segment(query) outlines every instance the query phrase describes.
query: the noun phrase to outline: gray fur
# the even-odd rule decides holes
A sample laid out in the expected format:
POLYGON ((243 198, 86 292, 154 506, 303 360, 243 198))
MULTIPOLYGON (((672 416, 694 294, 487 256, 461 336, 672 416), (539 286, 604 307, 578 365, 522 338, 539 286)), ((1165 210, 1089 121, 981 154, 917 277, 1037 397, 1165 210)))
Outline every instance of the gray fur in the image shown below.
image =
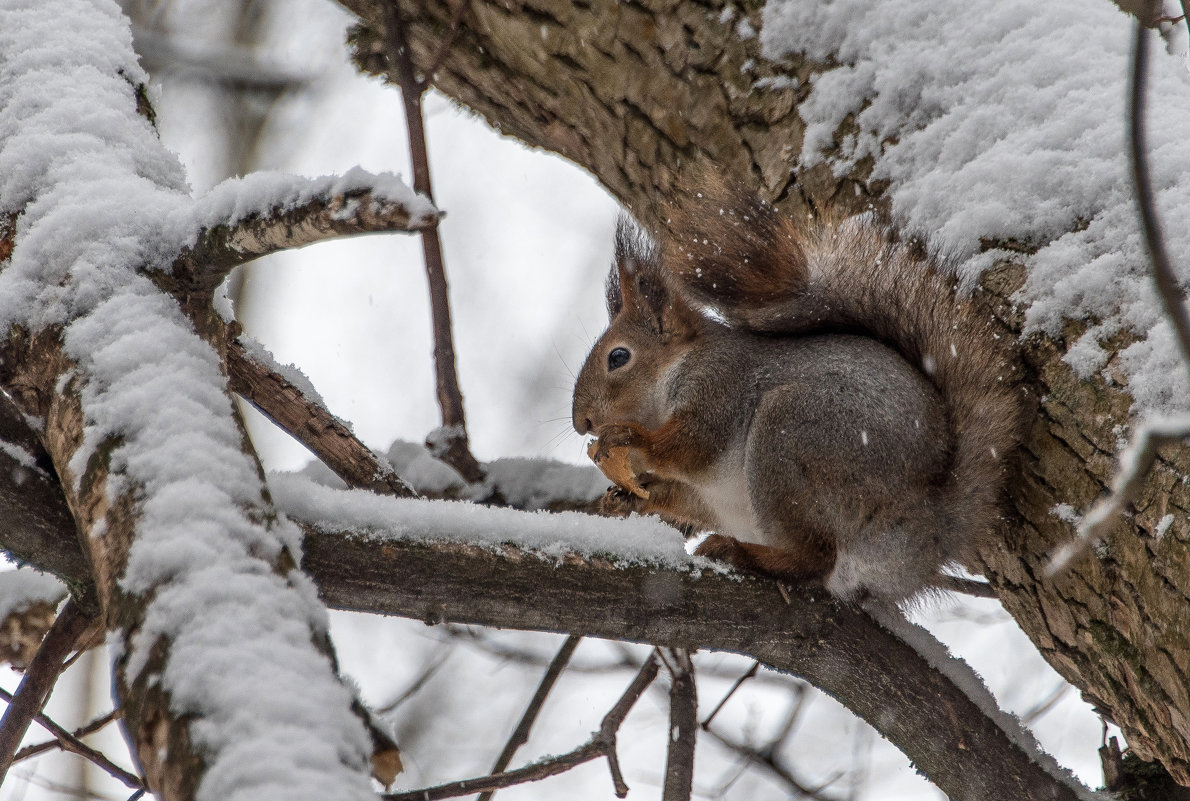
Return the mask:
POLYGON ((835 595, 900 601, 939 583, 940 570, 952 563, 973 566, 975 551, 991 540, 1008 456, 1014 445, 1020 407, 1012 391, 1012 371, 993 324, 957 296, 942 272, 867 220, 796 227, 765 206, 750 208, 742 194, 713 184, 697 193, 702 202, 672 209, 670 229, 658 248, 647 247, 621 227, 619 254, 633 259, 634 270, 614 269, 633 303, 621 302, 619 285, 611 325, 589 356, 576 385, 574 421, 581 432, 633 421, 653 431, 672 418, 684 420, 680 441, 669 452, 698 456, 650 462, 644 453, 642 475, 665 489, 664 497, 690 499, 658 512, 745 541, 795 553, 802 541, 834 543, 833 567, 821 578, 835 595), (616 345, 631 347, 634 362, 611 373, 602 364, 616 345), (730 215, 716 212, 732 203, 746 205, 730 215), (750 232, 740 232, 748 220, 763 223, 750 232), (718 320, 697 313, 709 306, 718 320), (697 251, 680 243, 705 242, 697 251))

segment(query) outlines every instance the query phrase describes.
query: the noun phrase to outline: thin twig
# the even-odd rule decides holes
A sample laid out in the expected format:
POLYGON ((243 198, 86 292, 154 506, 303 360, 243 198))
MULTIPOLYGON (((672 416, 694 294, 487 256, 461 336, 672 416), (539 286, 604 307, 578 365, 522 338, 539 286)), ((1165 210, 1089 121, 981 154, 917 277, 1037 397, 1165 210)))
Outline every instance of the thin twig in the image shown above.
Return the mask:
MULTIPOLYGON (((1190 315, 1186 307, 1186 293, 1179 284, 1165 247, 1161 226, 1156 211, 1145 143, 1145 96, 1149 41, 1148 29, 1139 20, 1134 23, 1134 37, 1131 66, 1128 137, 1133 186, 1145 244, 1155 282, 1166 316, 1174 330, 1183 365, 1190 375, 1190 315)), ((1078 537, 1058 550, 1047 569, 1047 575, 1055 575, 1092 546, 1102 541, 1120 513, 1137 497, 1156 460, 1158 447, 1183 441, 1190 433, 1190 424, 1184 419, 1172 419, 1146 424, 1137 433, 1127 451, 1123 454, 1108 496, 1096 502, 1079 523, 1078 537)))
MULTIPOLYGON (((516 727, 490 771, 492 775, 504 772, 516 751, 527 742, 530 731, 557 679, 565 669, 582 638, 581 635, 569 635, 551 662, 516 727)), ((494 789, 480 794, 477 801, 489 801, 495 793, 494 789)))
POLYGON ((422 689, 445 663, 451 654, 451 650, 444 645, 440 645, 442 652, 422 672, 413 682, 392 701, 376 709, 376 713, 380 715, 389 715, 395 711, 404 703, 422 689))
POLYGON ((14 771, 14 776, 18 779, 51 792, 67 796, 73 801, 78 801, 83 798, 92 801, 121 801, 123 800, 111 795, 100 793, 86 787, 76 787, 54 781, 37 774, 34 770, 14 771))
POLYGON ((1137 21, 1134 25, 1134 39, 1129 114, 1129 146, 1134 192, 1154 279, 1166 314, 1175 331, 1184 366, 1190 374, 1190 315, 1186 307, 1186 294, 1178 281, 1166 250, 1160 224, 1156 211, 1145 143, 1145 96, 1149 41, 1148 30, 1137 21))
MULTIPOLYGON (((39 712, 33 719, 56 738, 56 742, 63 750, 86 759, 129 787, 136 789, 145 789, 145 784, 142 778, 125 770, 114 763, 103 753, 88 746, 79 739, 79 735, 73 734, 44 714, 39 712)), ((11 700, 14 696, 0 687, 0 699, 11 700)), ((114 710, 108 717, 122 717, 122 710, 114 710)), ((21 758, 18 754, 13 761, 21 758)))
POLYGON ((9 704, 0 723, 0 785, 6 775, 21 741, 32 721, 40 712, 64 667, 65 660, 88 629, 93 619, 82 611, 72 597, 66 602, 30 664, 15 693, 9 699, 9 704))
POLYGON ((1144 424, 1134 436, 1133 441, 1120 457, 1120 464, 1114 477, 1110 493, 1096 502, 1079 522, 1077 537, 1057 550, 1045 571, 1051 577, 1062 571, 1075 559, 1094 545, 1104 540, 1108 531, 1120 514, 1138 495, 1158 456, 1158 449, 1164 446, 1183 442, 1190 432, 1190 427, 1185 419, 1157 420, 1144 424))
POLYGON ((755 661, 746 673, 741 676, 736 680, 728 691, 703 721, 700 725, 705 730, 728 701, 740 687, 746 681, 756 676, 759 670, 761 662, 755 661))
POLYGON ((657 675, 659 664, 657 658, 650 658, 642 667, 621 697, 603 719, 599 729, 587 743, 566 754, 545 759, 518 769, 499 774, 454 782, 430 788, 382 795, 383 801, 433 801, 497 789, 538 780, 562 773, 578 765, 602 757, 607 758, 616 796, 623 799, 629 791, 621 774, 616 753, 616 741, 618 730, 629 712, 657 675))
MULTIPOLYGON (((81 727, 69 734, 69 739, 78 740, 103 728, 110 723, 122 717, 122 710, 117 708, 81 727)), ((56 739, 28 746, 19 750, 14 757, 13 762, 19 762, 53 749, 64 748, 62 739, 56 739)), ((48 723, 59 726, 48 718, 44 718, 48 723)), ((0 693, 4 692, 0 688, 0 693)))
MULTIPOLYGON (((442 417, 442 428, 427 441, 433 455, 455 468, 468 483, 481 483, 486 474, 469 449, 462 396, 458 383, 445 267, 437 225, 422 230, 423 253, 426 265, 434 340, 434 356, 438 400, 442 417)), ((395 0, 384 2, 389 69, 401 90, 411 155, 414 190, 433 201, 422 101, 428 86, 427 76, 417 74, 395 0)))
POLYGON ((689 652, 685 649, 671 649, 672 681, 669 695, 670 705, 670 714, 664 787, 662 801, 689 801, 692 794, 695 751, 698 728, 697 709, 697 695, 693 664, 689 652))
POLYGON ((1061 679, 1048 696, 1037 703, 1019 716, 1023 723, 1030 726, 1046 714, 1071 690, 1072 686, 1061 679))
POLYGON ((794 689, 794 700, 787 713, 785 721, 765 748, 773 754, 782 747, 786 741, 795 731, 802 713, 806 706, 807 690, 807 685, 796 685, 794 689))
POLYGON ((734 741, 720 734, 713 729, 707 729, 706 733, 722 745, 739 754, 751 763, 762 766, 786 784, 798 797, 813 799, 817 801, 841 801, 836 797, 823 794, 824 790, 839 779, 839 774, 813 787, 794 774, 789 767, 780 763, 774 754, 768 753, 747 744, 734 741))

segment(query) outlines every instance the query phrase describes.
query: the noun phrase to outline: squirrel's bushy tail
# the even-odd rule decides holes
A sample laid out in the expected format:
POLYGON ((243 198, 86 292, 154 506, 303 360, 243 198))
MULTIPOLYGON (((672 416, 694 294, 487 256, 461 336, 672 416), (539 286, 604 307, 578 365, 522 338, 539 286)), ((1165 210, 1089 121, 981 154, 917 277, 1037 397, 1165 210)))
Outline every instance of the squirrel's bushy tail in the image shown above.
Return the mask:
MULTIPOLYGON (((863 217, 837 221, 793 221, 750 192, 703 178, 697 190, 684 194, 668 211, 668 235, 662 235, 662 260, 688 296, 736 327, 777 336, 837 331, 866 334, 894 348, 931 380, 943 398, 954 440, 952 464, 945 491, 956 538, 983 540, 995 525, 1007 458, 1017 442, 1020 406, 1011 365, 995 321, 956 294, 954 282, 909 245, 892 240, 887 229, 863 217)), ((965 563, 980 542, 948 542, 946 552, 965 563)))

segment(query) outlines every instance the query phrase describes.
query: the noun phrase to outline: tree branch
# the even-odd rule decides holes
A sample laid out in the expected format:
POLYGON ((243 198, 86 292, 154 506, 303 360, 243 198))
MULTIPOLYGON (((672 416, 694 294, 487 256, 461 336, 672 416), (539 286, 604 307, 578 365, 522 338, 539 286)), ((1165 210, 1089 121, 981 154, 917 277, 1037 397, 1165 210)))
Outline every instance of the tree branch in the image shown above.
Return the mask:
POLYGON ((435 624, 444 622, 570 633, 673 647, 727 651, 748 655, 773 668, 801 676, 856 712, 906 753, 915 765, 951 797, 1014 801, 1025 796, 1072 800, 1081 793, 1044 772, 1006 730, 912 647, 854 607, 845 606, 810 588, 792 588, 787 604, 773 582, 757 578, 642 567, 617 568, 603 559, 542 559, 510 546, 501 555, 480 547, 355 537, 341 532, 320 532, 307 527, 302 566, 318 585, 323 600, 333 608, 410 617, 435 624))
POLYGON ((667 734, 667 753, 662 801, 689 801, 692 792, 696 741, 698 729, 697 708, 697 696, 693 665, 690 653, 684 649, 671 649, 667 663, 671 673, 669 730, 667 734))
POLYGON ((68 656, 95 619, 87 614, 72 599, 68 599, 21 681, 0 722, 0 785, 4 779, 29 725, 42 709, 62 670, 68 656))
POLYGON ((1129 143, 1130 163, 1136 201, 1154 280, 1167 318, 1175 333, 1183 365, 1190 373, 1190 316, 1186 305, 1187 297, 1177 278, 1164 243, 1160 222, 1157 216, 1145 142, 1145 95, 1149 42, 1149 32, 1138 20, 1134 25, 1134 36, 1129 109, 1129 143))
POLYGON ((424 789, 386 795, 382 797, 385 801, 432 801, 479 792, 489 792, 500 788, 542 779, 557 775, 586 762, 602 757, 607 758, 617 797, 624 798, 629 791, 621 776, 616 753, 617 733, 628 713, 656 676, 659 665, 655 656, 646 661, 622 696, 604 718, 599 729, 587 743, 566 754, 545 759, 513 771, 459 781, 424 789))
POLYGON ((392 176, 373 176, 355 169, 341 178, 319 178, 295 185, 292 179, 263 189, 258 185, 277 178, 256 176, 224 182, 202 201, 212 222, 198 233, 196 244, 183 250, 173 263, 170 272, 154 276, 159 286, 182 299, 193 294, 208 297, 235 267, 273 253, 346 236, 384 232, 412 232, 435 227, 439 214, 429 201, 416 195, 392 176), (256 198, 264 190, 276 198, 263 203, 256 198), (268 211, 241 212, 241 206, 268 211))
POLYGON ((354 538, 342 534, 306 530, 303 567, 314 577, 327 604, 335 608, 399 615, 435 623, 452 622, 531 630, 567 632, 681 648, 719 650, 750 655, 774 668, 802 676, 859 714, 907 754, 915 765, 951 797, 1011 801, 1028 797, 1075 800, 1083 792, 1047 774, 1017 742, 1023 733, 1007 731, 916 650, 856 608, 839 603, 812 589, 794 588, 787 605, 771 580, 639 566, 616 568, 601 559, 542 559, 509 546, 501 556, 479 547, 354 538))
MULTIPOLYGON (((493 775, 504 772, 516 751, 528 741, 529 732, 557 679, 565 669, 570 659, 582 638, 578 635, 570 635, 564 642, 548 667, 526 709, 490 772, 493 775)), ((496 791, 490 790, 480 794, 477 801, 489 801, 496 791)))
MULTIPOLYGON (((427 439, 427 445, 436 456, 457 470, 471 484, 482 482, 485 476, 483 468, 470 452, 462 396, 458 383, 446 273, 438 226, 432 225, 421 231, 432 319, 437 396, 442 416, 442 426, 427 439)), ((414 190, 433 200, 422 104, 423 96, 429 85, 429 76, 419 76, 414 68, 396 0, 384 0, 385 25, 389 77, 400 87, 404 108, 413 173, 414 190)), ((461 9, 452 18, 447 40, 440 44, 440 54, 445 54, 461 20, 461 9)))
MULTIPOLYGON (((117 708, 110 712, 95 719, 72 732, 67 731, 51 719, 40 713, 35 719, 38 723, 54 734, 56 739, 24 747, 17 752, 13 760, 14 763, 28 759, 57 748, 67 749, 63 741, 73 742, 78 741, 81 745, 81 739, 102 729, 112 722, 122 717, 122 712, 117 708)), ((10 701, 12 696, 0 687, 0 696, 10 701)))
POLYGON ((231 388, 247 400, 273 422, 307 448, 350 487, 371 490, 380 494, 401 497, 416 497, 417 493, 387 463, 382 461, 343 424, 320 404, 309 398, 294 383, 251 356, 237 336, 228 345, 228 366, 231 388))
MULTIPOLYGON (((32 757, 56 747, 86 759, 114 778, 132 789, 143 791, 147 789, 142 778, 125 770, 113 762, 103 753, 86 745, 80 738, 99 730, 111 722, 122 717, 122 711, 117 709, 71 733, 51 719, 40 713, 35 716, 36 721, 54 735, 55 740, 30 746, 20 750, 13 759, 13 763, 32 757)), ((0 688, 0 696, 10 701, 13 696, 0 688)))

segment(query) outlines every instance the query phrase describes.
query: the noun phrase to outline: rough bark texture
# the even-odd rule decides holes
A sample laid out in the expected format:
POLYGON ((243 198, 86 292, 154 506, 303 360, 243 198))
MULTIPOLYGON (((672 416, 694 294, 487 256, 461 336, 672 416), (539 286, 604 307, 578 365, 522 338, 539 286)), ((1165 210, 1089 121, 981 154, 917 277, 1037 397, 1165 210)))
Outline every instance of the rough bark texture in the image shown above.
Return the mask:
POLYGON ((307 529, 302 566, 317 580, 323 600, 331 607, 420 618, 428 624, 461 623, 544 631, 582 631, 595 636, 685 648, 728 651, 750 655, 777 669, 796 673, 840 700, 904 750, 919 770, 957 801, 1080 798, 1072 788, 1055 781, 991 718, 917 651, 855 607, 830 600, 822 590, 793 590, 787 601, 773 581, 642 567, 617 567, 604 560, 571 558, 558 563, 507 547, 500 556, 479 547, 410 542, 382 542, 307 529))
MULTIPOLYGON (((52 462, 32 429, 28 426, 14 403, 6 395, 0 394, 0 441, 22 450, 34 458, 34 467, 30 467, 5 450, 0 449, 0 547, 9 552, 69 582, 73 577, 90 575, 87 564, 78 547, 71 547, 74 538, 75 524, 53 471, 52 462)), ((82 594, 75 585, 76 595, 82 594)))
MULTIPOLYGON (((284 202, 263 208, 275 211, 203 232, 198 247, 179 254, 177 275, 156 274, 189 316, 185 323, 166 317, 122 334, 123 353, 136 352, 136 368, 154 372, 156 410, 173 426, 144 437, 148 405, 109 428, 102 427, 103 381, 121 372, 67 353, 63 331, 111 301, 146 296, 152 285, 141 276, 161 266, 152 225, 118 235, 107 218, 87 230, 98 244, 102 288, 37 331, 25 328, 37 322, 9 322, 0 334, 0 443, 18 445, 0 450, 9 461, 45 461, 41 471, 30 465, 0 477, 0 513, 11 505, 20 510, 0 520, 0 543, 14 554, 64 575, 75 591, 79 615, 94 615, 122 644, 112 680, 131 749, 151 791, 163 799, 185 801, 194 797, 208 767, 235 761, 237 746, 256 747, 242 729, 227 725, 218 739, 194 734, 198 716, 238 712, 242 707, 212 691, 185 701, 167 670, 176 639, 194 632, 213 610, 196 608, 194 617, 165 625, 149 614, 157 602, 182 602, 198 582, 179 565, 131 579, 125 575, 133 545, 146 532, 147 508, 162 482, 224 500, 230 508, 188 509, 188 523, 210 512, 209 525, 195 537, 251 531, 242 556, 225 547, 211 559, 184 566, 205 568, 225 557, 226 576, 251 578, 254 590, 276 591, 278 619, 297 623, 297 650, 308 644, 312 669, 296 671, 302 680, 338 690, 334 651, 317 618, 284 537, 292 531, 272 507, 258 460, 228 393, 227 328, 211 304, 211 289, 232 265, 281 247, 296 247, 333 236, 432 223, 432 209, 422 209, 416 218, 403 203, 375 198, 365 189, 334 193, 329 185, 310 202, 291 209, 284 202), (150 337, 174 335, 191 348, 183 368, 165 366, 172 353, 150 352, 150 337), (103 237, 141 239, 143 261, 123 260, 103 237), (145 455, 165 458, 139 471, 129 465, 145 455), (183 409, 175 403, 195 388, 202 397, 183 409), (240 483, 229 494, 218 487, 220 481, 240 483), (82 448, 86 463, 71 461, 82 448), (19 491, 26 472, 29 490, 19 491)), ((38 39, 40 7, 5 9, 5 39, 0 51, 6 78, 17 86, 3 98, 3 113, 13 115, 2 143, 11 166, 10 144, 36 129, 54 166, 28 158, 29 170, 43 169, 33 188, 2 198, 7 214, 0 215, 0 271, 22 269, 12 264, 24 237, 70 239, 71 214, 45 214, 74 193, 85 194, 93 174, 60 166, 64 159, 84 153, 106 191, 170 191, 168 167, 136 173, 129 152, 150 152, 158 146, 147 126, 131 125, 137 113, 148 114, 144 89, 117 68, 85 62, 92 52, 38 39), (64 97, 54 92, 55 80, 83 73, 105 89, 64 97), (22 102, 40 80, 46 85, 36 112, 62 129, 36 128, 22 102), (72 128, 70 122, 95 118, 111 125, 72 128)), ((74 3, 77 28, 116 48, 121 21, 107 3, 74 3)), ((368 788, 360 742, 351 743, 351 722, 336 730, 346 741, 328 750, 341 779, 368 788)), ((232 657, 259 653, 258 639, 224 626, 225 641, 246 646, 232 657)), ((241 658, 245 672, 264 662, 275 673, 289 666, 263 653, 254 663, 241 658)), ((53 262, 77 257, 49 246, 32 259, 53 262)), ((93 333, 78 335, 77 348, 103 347, 93 333)), ((64 288, 84 279, 72 271, 58 279, 64 288)), ((117 63, 133 64, 131 48, 113 54, 117 63)), ((295 720, 288 710, 278 713, 278 725, 295 720)), ((211 687, 233 679, 210 674, 211 687)), ((227 644, 204 642, 212 652, 227 644)), ((341 698, 327 693, 329 709, 341 698)), ((270 764, 255 775, 269 778, 270 764)))
MULTIPOLYGON (((804 128, 796 107, 812 90, 808 77, 830 66, 795 61, 778 69, 760 56, 758 40, 736 35, 736 21, 722 22, 720 0, 694 4, 667 0, 469 0, 458 34, 435 76, 435 87, 481 114, 500 131, 566 156, 592 172, 619 199, 646 221, 684 163, 703 154, 727 173, 748 177, 782 208, 795 215, 828 204, 854 210, 883 205, 881 184, 867 181, 868 163, 837 181, 824 163, 805 171, 798 166, 804 128), (797 88, 753 89, 755 80, 778 74, 798 77, 797 88)), ((1001 545, 983 554, 988 576, 1006 606, 1051 664, 1122 728, 1132 749, 1145 759, 1159 759, 1179 782, 1190 783, 1190 615, 1190 534, 1187 530, 1190 488, 1183 480, 1190 462, 1183 448, 1165 453, 1130 519, 1122 521, 1107 546, 1055 579, 1045 577, 1043 567, 1054 548, 1072 537, 1072 526, 1052 513, 1058 503, 1083 509, 1105 489, 1132 400, 1123 387, 1102 379, 1080 380, 1060 360, 1072 336, 1058 340, 1031 338, 1019 350, 1037 408, 1020 453, 1020 469, 1010 489, 1011 516, 1001 545), (1157 523, 1171 513, 1174 523, 1158 535, 1157 523)), ((451 2, 402 2, 416 63, 429 64, 454 12, 451 2)), ((382 73, 379 0, 340 0, 365 21, 352 35, 361 67, 382 73)), ((1001 317, 1019 334, 1022 322, 1006 302, 1022 281, 1019 265, 1005 264, 984 278, 1001 317)), ((732 7, 758 29, 760 5, 747 1, 732 7)))

